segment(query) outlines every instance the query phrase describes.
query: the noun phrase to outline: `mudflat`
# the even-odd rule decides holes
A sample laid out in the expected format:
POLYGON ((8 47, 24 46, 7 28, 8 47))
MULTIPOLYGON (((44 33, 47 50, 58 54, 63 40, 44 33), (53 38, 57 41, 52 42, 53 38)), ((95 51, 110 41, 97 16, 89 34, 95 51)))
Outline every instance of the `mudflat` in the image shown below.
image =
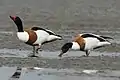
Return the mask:
MULTIPOLYGON (((8 69, 12 70, 12 74, 15 70, 16 69, 12 67, 16 67, 19 66, 24 68, 37 66, 35 67, 38 67, 45 68, 46 72, 50 72, 47 74, 43 75, 44 73, 41 72, 42 76, 41 77, 37 77, 36 80, 42 79, 43 80, 59 80, 64 80, 68 79, 71 80, 75 79, 77 80, 80 78, 83 80, 107 80, 105 79, 114 80, 119 80, 119 75, 120 65, 119 60, 120 62, 120 4, 119 6, 120 1, 118 0, 108 0, 110 1, 104 0, 71 0, 18 0, 1 0, 0 3, 0 57, 0 64, 1 68, 0 68, 3 72, 5 71, 7 74, 6 68, 4 69, 4 66, 8 66, 7 69, 8 69), (19 41, 16 35, 17 28, 13 22, 9 19, 9 15, 16 15, 20 16, 23 20, 24 26, 24 28, 29 28, 34 25, 34 26, 38 26, 49 29, 62 36, 63 36, 64 40, 52 42, 42 46, 42 51, 38 51, 40 52, 38 53, 42 55, 38 58, 30 58, 26 56, 32 52, 31 49, 33 48, 19 41), (74 36, 80 33, 96 33, 94 34, 109 36, 114 38, 114 40, 109 40, 112 44, 112 46, 108 46, 92 51, 89 57, 83 57, 84 53, 85 52, 77 51, 71 51, 71 50, 64 55, 62 59, 58 58, 58 54, 60 53, 60 49, 61 47, 64 43, 72 41, 74 36), (71 69, 75 69, 74 70, 78 69, 87 70, 85 69, 92 70, 105 70, 109 71, 101 74, 99 71, 97 75, 97 73, 88 75, 79 73, 79 76, 73 73, 69 75, 66 76, 62 75, 62 78, 60 77, 63 72, 57 75, 57 78, 53 73, 51 69, 51 68, 56 70, 57 69, 61 70, 62 69, 67 69, 69 70, 65 72, 71 71, 71 69), (47 75, 52 74, 52 77, 47 75), (107 78, 106 76, 102 76, 107 74, 107 78), (101 76, 98 74, 103 75, 101 76), (115 71, 117 70, 118 72, 115 71), (48 77, 43 77, 46 76, 48 77)), ((35 75, 32 77, 36 77, 36 75, 37 71, 32 73, 28 72, 28 77, 22 77, 21 80, 31 80, 30 75, 35 75)), ((55 74, 60 72, 56 71, 55 70, 55 74)))

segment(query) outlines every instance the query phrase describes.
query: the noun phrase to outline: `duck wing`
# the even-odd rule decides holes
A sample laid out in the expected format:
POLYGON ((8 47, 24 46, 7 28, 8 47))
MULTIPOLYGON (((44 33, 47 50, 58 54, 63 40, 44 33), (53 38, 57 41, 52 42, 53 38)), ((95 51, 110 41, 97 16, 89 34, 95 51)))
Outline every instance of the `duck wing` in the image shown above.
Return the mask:
POLYGON ((112 37, 104 36, 99 36, 105 39, 114 39, 112 37))
POLYGON ((104 38, 102 35, 102 37, 99 35, 88 33, 84 33, 86 34, 81 34, 79 35, 83 38, 90 38, 88 37, 96 38, 101 42, 106 41, 106 38, 108 38, 108 37, 104 38))
POLYGON ((86 37, 91 37, 89 36, 93 37, 97 36, 95 37, 100 37, 106 39, 114 39, 111 37, 105 36, 93 34, 91 33, 83 33, 85 34, 80 34, 81 36, 86 37))
POLYGON ((34 31, 41 30, 42 30, 46 32, 50 35, 55 35, 57 34, 52 31, 47 29, 46 29, 39 27, 32 27, 31 30, 36 30, 34 31))

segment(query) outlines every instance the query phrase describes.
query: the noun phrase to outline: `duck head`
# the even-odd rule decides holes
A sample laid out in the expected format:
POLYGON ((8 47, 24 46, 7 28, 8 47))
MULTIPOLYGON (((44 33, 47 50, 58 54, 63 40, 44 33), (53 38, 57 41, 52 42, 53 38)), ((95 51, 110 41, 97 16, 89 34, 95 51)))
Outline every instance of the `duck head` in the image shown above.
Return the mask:
POLYGON ((61 49, 61 53, 57 56, 62 57, 63 54, 67 52, 71 47, 72 49, 73 43, 71 42, 64 44, 61 49))
POLYGON ((17 16, 9 16, 14 22, 16 25, 18 29, 18 32, 24 32, 23 29, 23 25, 21 19, 17 16))

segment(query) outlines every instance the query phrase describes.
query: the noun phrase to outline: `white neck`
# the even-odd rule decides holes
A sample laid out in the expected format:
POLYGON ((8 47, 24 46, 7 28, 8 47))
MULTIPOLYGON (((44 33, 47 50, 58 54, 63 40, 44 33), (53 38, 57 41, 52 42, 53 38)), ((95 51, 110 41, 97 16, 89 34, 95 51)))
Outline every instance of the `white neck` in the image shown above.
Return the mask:
POLYGON ((76 42, 71 42, 73 43, 72 48, 73 49, 75 50, 80 49, 80 45, 76 42))
POLYGON ((19 39, 20 40, 24 42, 27 42, 29 40, 29 36, 27 32, 23 31, 25 32, 17 32, 17 36, 19 39))

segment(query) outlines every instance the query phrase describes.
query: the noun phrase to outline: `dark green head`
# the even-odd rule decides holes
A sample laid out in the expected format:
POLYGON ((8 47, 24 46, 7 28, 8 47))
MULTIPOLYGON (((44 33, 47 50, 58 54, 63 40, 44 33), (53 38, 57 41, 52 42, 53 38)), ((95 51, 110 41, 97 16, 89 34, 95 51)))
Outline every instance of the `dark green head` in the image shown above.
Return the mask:
POLYGON ((63 54, 67 52, 70 48, 72 48, 73 43, 71 42, 64 44, 61 49, 61 53, 57 56, 62 57, 63 54))

